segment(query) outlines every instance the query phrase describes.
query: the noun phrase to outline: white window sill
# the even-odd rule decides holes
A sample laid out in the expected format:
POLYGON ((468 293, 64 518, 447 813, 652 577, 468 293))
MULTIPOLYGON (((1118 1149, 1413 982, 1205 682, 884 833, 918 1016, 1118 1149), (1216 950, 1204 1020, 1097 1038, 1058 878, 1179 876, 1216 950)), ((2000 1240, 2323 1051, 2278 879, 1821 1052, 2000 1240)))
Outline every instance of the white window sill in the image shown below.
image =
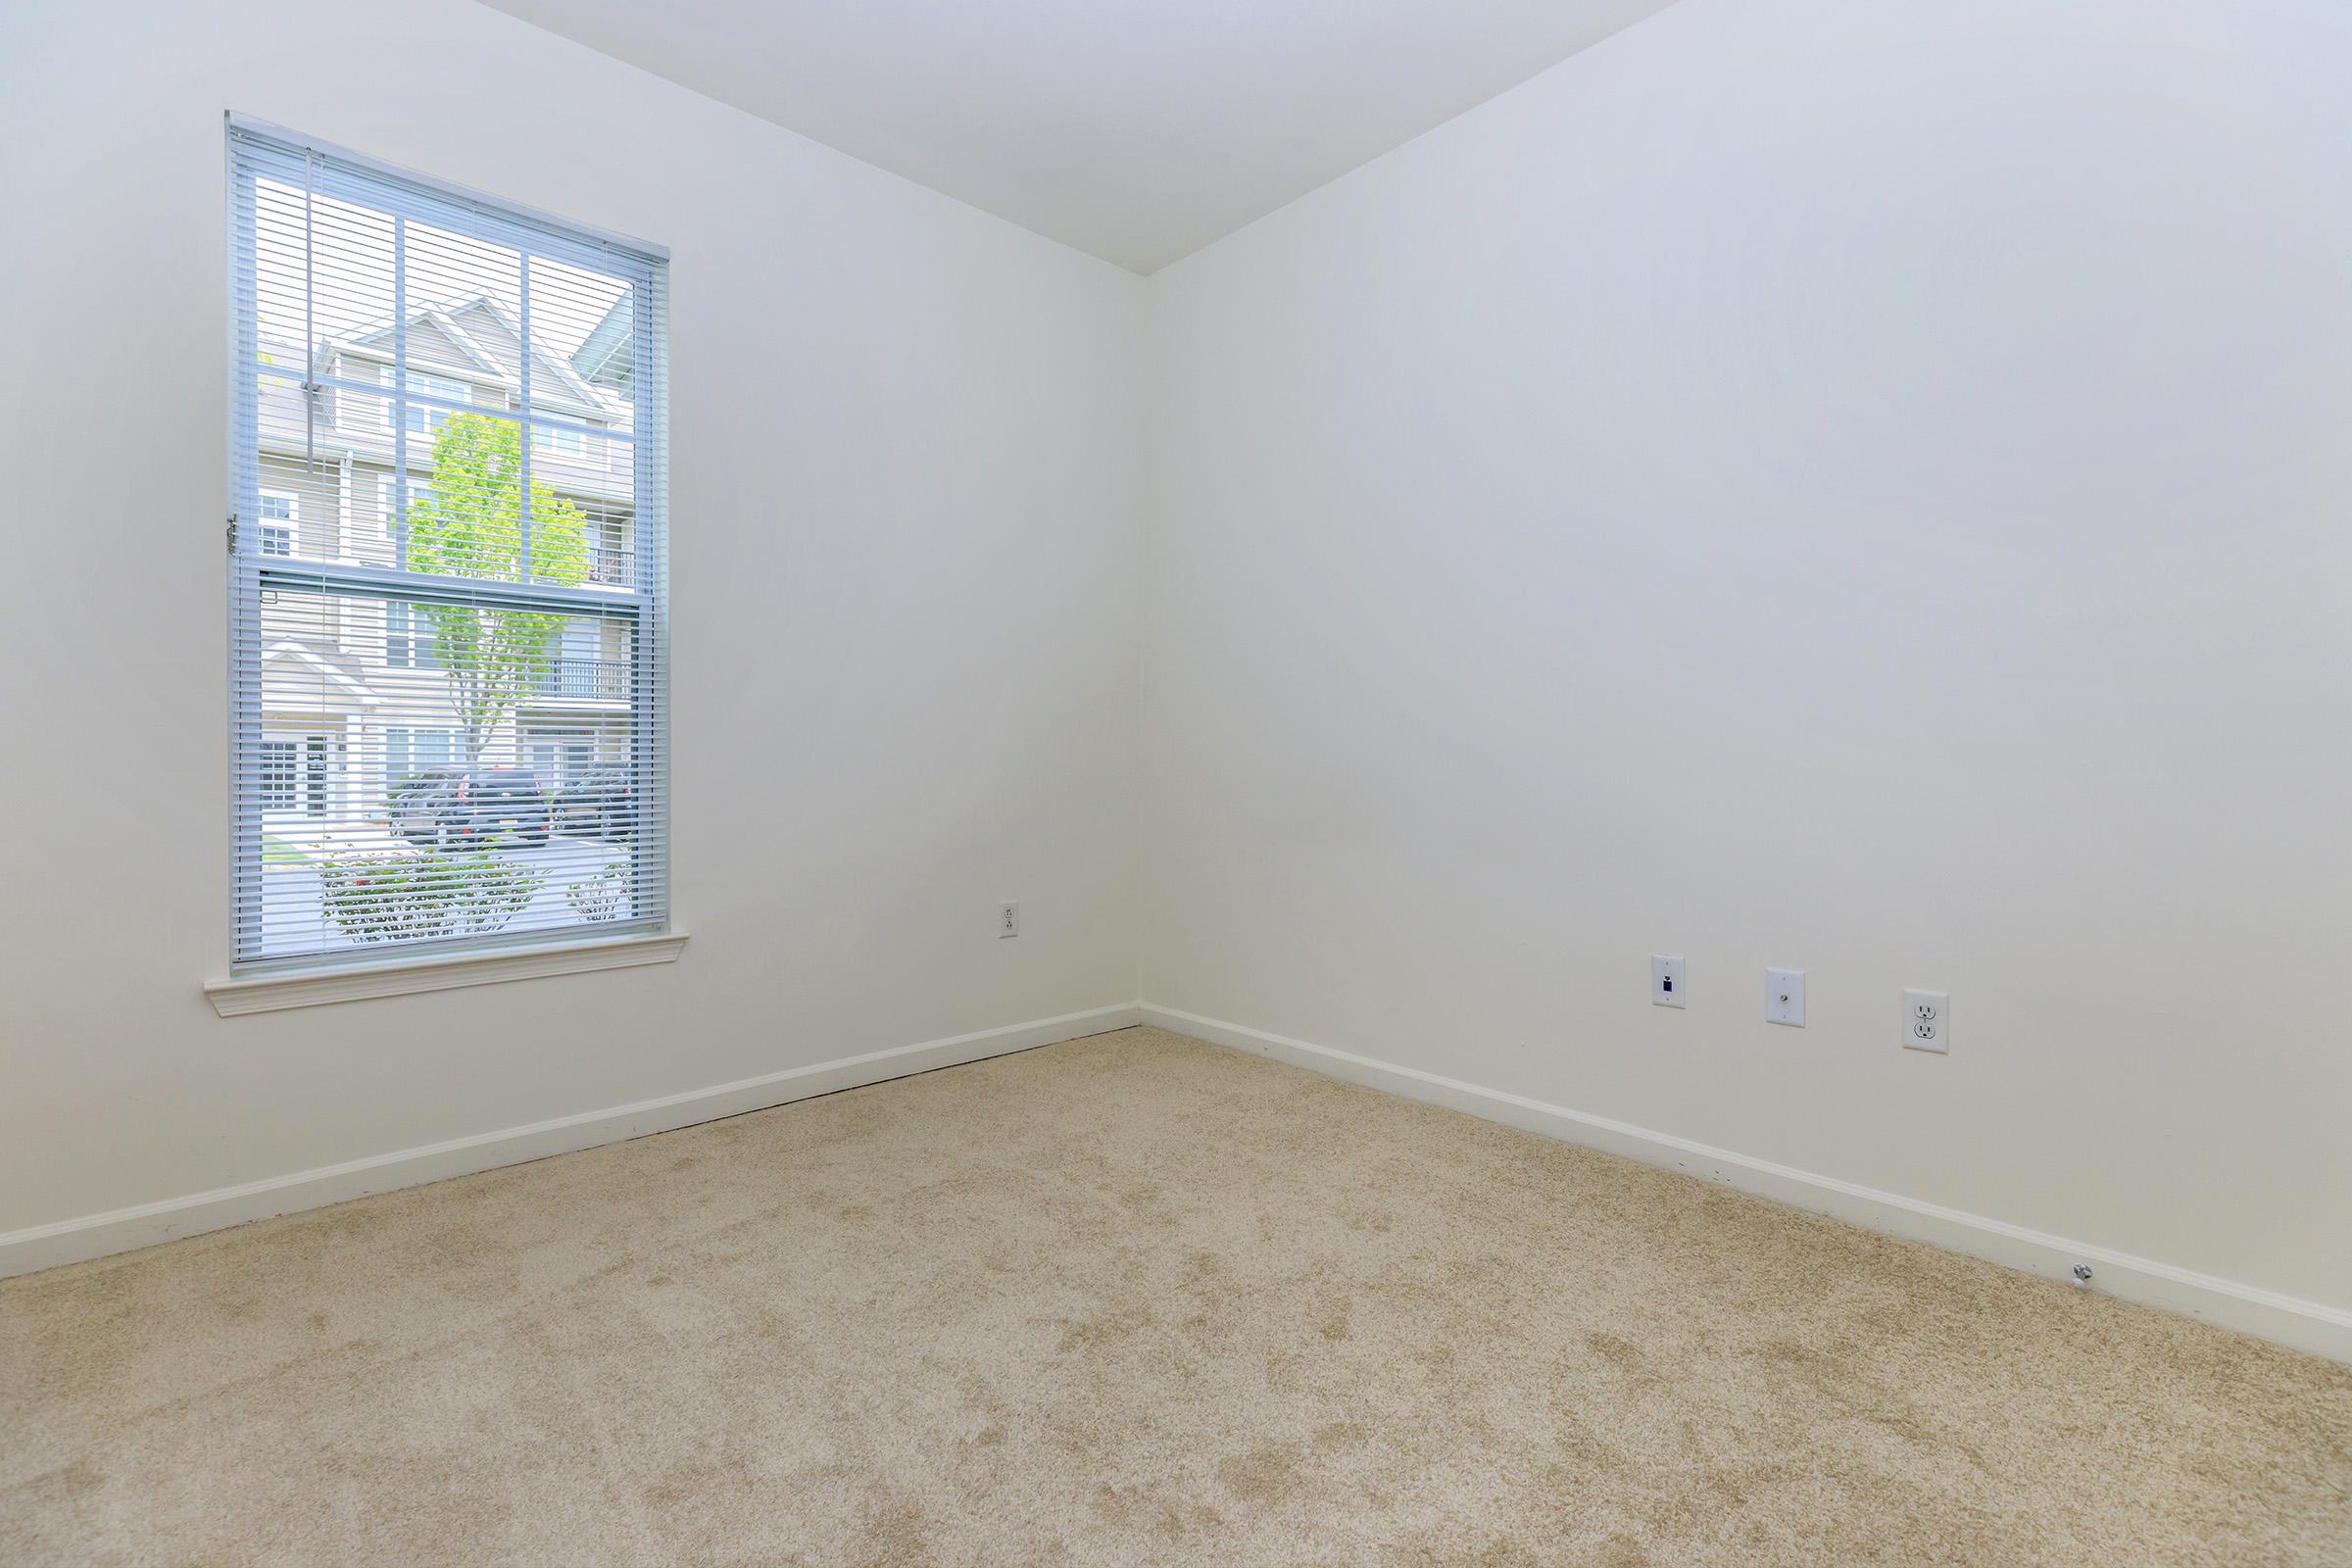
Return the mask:
POLYGON ((425 956, 210 981, 203 988, 220 1016, 226 1016, 588 971, 675 961, 687 941, 686 933, 673 931, 450 956, 425 956))

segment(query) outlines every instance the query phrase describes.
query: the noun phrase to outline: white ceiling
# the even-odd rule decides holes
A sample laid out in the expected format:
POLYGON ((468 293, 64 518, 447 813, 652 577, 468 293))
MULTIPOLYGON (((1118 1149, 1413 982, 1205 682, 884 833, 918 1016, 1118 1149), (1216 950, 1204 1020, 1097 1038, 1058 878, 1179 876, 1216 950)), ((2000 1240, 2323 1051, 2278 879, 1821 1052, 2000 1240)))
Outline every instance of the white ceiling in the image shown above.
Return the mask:
POLYGON ((1668 5, 1672 0, 485 0, 491 5, 1115 263, 1147 272, 1168 264, 1668 5))

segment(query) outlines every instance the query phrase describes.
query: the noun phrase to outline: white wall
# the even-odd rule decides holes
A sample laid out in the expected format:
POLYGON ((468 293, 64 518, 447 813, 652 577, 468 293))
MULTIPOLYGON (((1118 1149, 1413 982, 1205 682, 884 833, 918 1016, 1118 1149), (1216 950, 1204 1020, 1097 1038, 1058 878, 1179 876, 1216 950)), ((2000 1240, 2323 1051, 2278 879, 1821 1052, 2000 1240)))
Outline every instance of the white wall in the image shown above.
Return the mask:
POLYGON ((1135 987, 1132 603, 1142 509, 1141 280, 465 0, 92 6, 38 0, 0 7, 0 191, 10 220, 0 254, 0 487, 9 522, 0 588, 0 1232, 1132 999, 1135 987), (226 969, 225 337, 221 115, 230 109, 673 250, 675 916, 693 939, 678 964, 220 1020, 198 988, 226 969), (1023 900, 1023 936, 993 938, 997 898, 1023 900))
POLYGON ((1153 278, 1144 750, 1148 1000, 2340 1307, 2352 1307, 2352 1053, 2339 985, 2352 945, 2352 11, 2333 3, 1687 1, 1153 278), (1953 992, 1949 1059, 1897 1049, 1899 987, 1953 992), (1809 1028, 1761 1022, 1764 964, 1810 971, 1809 1028), (1689 956, 1690 1010, 1645 1004, 1649 953, 1689 956))
POLYGON ((0 611, 0 1233, 1088 1007, 1151 1000, 2326 1303, 2352 1308, 2352 1164, 2340 1152, 2352 1065, 2329 984, 2344 970, 2352 394, 2352 22, 2334 5, 1690 0, 1146 283, 463 0, 329 3, 86 8, 46 0, 3 14, 0 485, 12 517, 0 611), (230 108, 674 249, 677 914, 695 939, 679 964, 221 1020, 197 988, 226 968, 221 111, 230 108), (1949 1060, 1894 1048, 1902 984, 1954 991, 1949 1060), (1760 1022, 1764 963, 1811 971, 1810 1028, 1760 1022), (1649 952, 1690 956, 1690 1010, 1644 1004, 1649 952), (991 902, 1023 899, 1022 939, 988 935, 991 902))

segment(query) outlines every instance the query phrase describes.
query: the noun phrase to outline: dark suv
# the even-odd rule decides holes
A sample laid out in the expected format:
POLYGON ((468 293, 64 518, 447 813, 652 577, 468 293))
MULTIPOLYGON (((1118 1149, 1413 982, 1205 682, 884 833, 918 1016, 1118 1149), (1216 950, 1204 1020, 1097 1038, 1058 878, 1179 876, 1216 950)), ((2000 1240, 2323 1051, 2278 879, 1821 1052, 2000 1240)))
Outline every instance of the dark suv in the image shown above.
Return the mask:
POLYGON ((524 769, 498 767, 472 770, 429 770, 403 778, 387 798, 391 831, 421 848, 448 849, 487 848, 504 842, 530 849, 545 845, 553 828, 547 795, 536 774, 524 769))
POLYGON ((551 813, 556 827, 562 833, 615 842, 626 838, 635 830, 637 808, 627 770, 616 765, 588 769, 563 784, 556 793, 551 813))

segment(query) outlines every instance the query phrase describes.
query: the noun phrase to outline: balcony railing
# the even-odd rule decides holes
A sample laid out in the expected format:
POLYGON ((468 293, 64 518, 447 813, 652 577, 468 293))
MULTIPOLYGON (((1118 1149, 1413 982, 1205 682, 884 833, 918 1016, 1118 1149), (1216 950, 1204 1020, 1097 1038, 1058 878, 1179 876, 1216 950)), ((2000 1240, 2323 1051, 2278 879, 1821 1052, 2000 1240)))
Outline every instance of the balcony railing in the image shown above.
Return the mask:
POLYGON ((564 700, 622 701, 627 697, 629 666, 626 661, 564 658, 551 661, 537 682, 538 696, 564 700))
POLYGON ((635 586, 634 551, 591 546, 587 581, 594 584, 627 588, 635 586))

